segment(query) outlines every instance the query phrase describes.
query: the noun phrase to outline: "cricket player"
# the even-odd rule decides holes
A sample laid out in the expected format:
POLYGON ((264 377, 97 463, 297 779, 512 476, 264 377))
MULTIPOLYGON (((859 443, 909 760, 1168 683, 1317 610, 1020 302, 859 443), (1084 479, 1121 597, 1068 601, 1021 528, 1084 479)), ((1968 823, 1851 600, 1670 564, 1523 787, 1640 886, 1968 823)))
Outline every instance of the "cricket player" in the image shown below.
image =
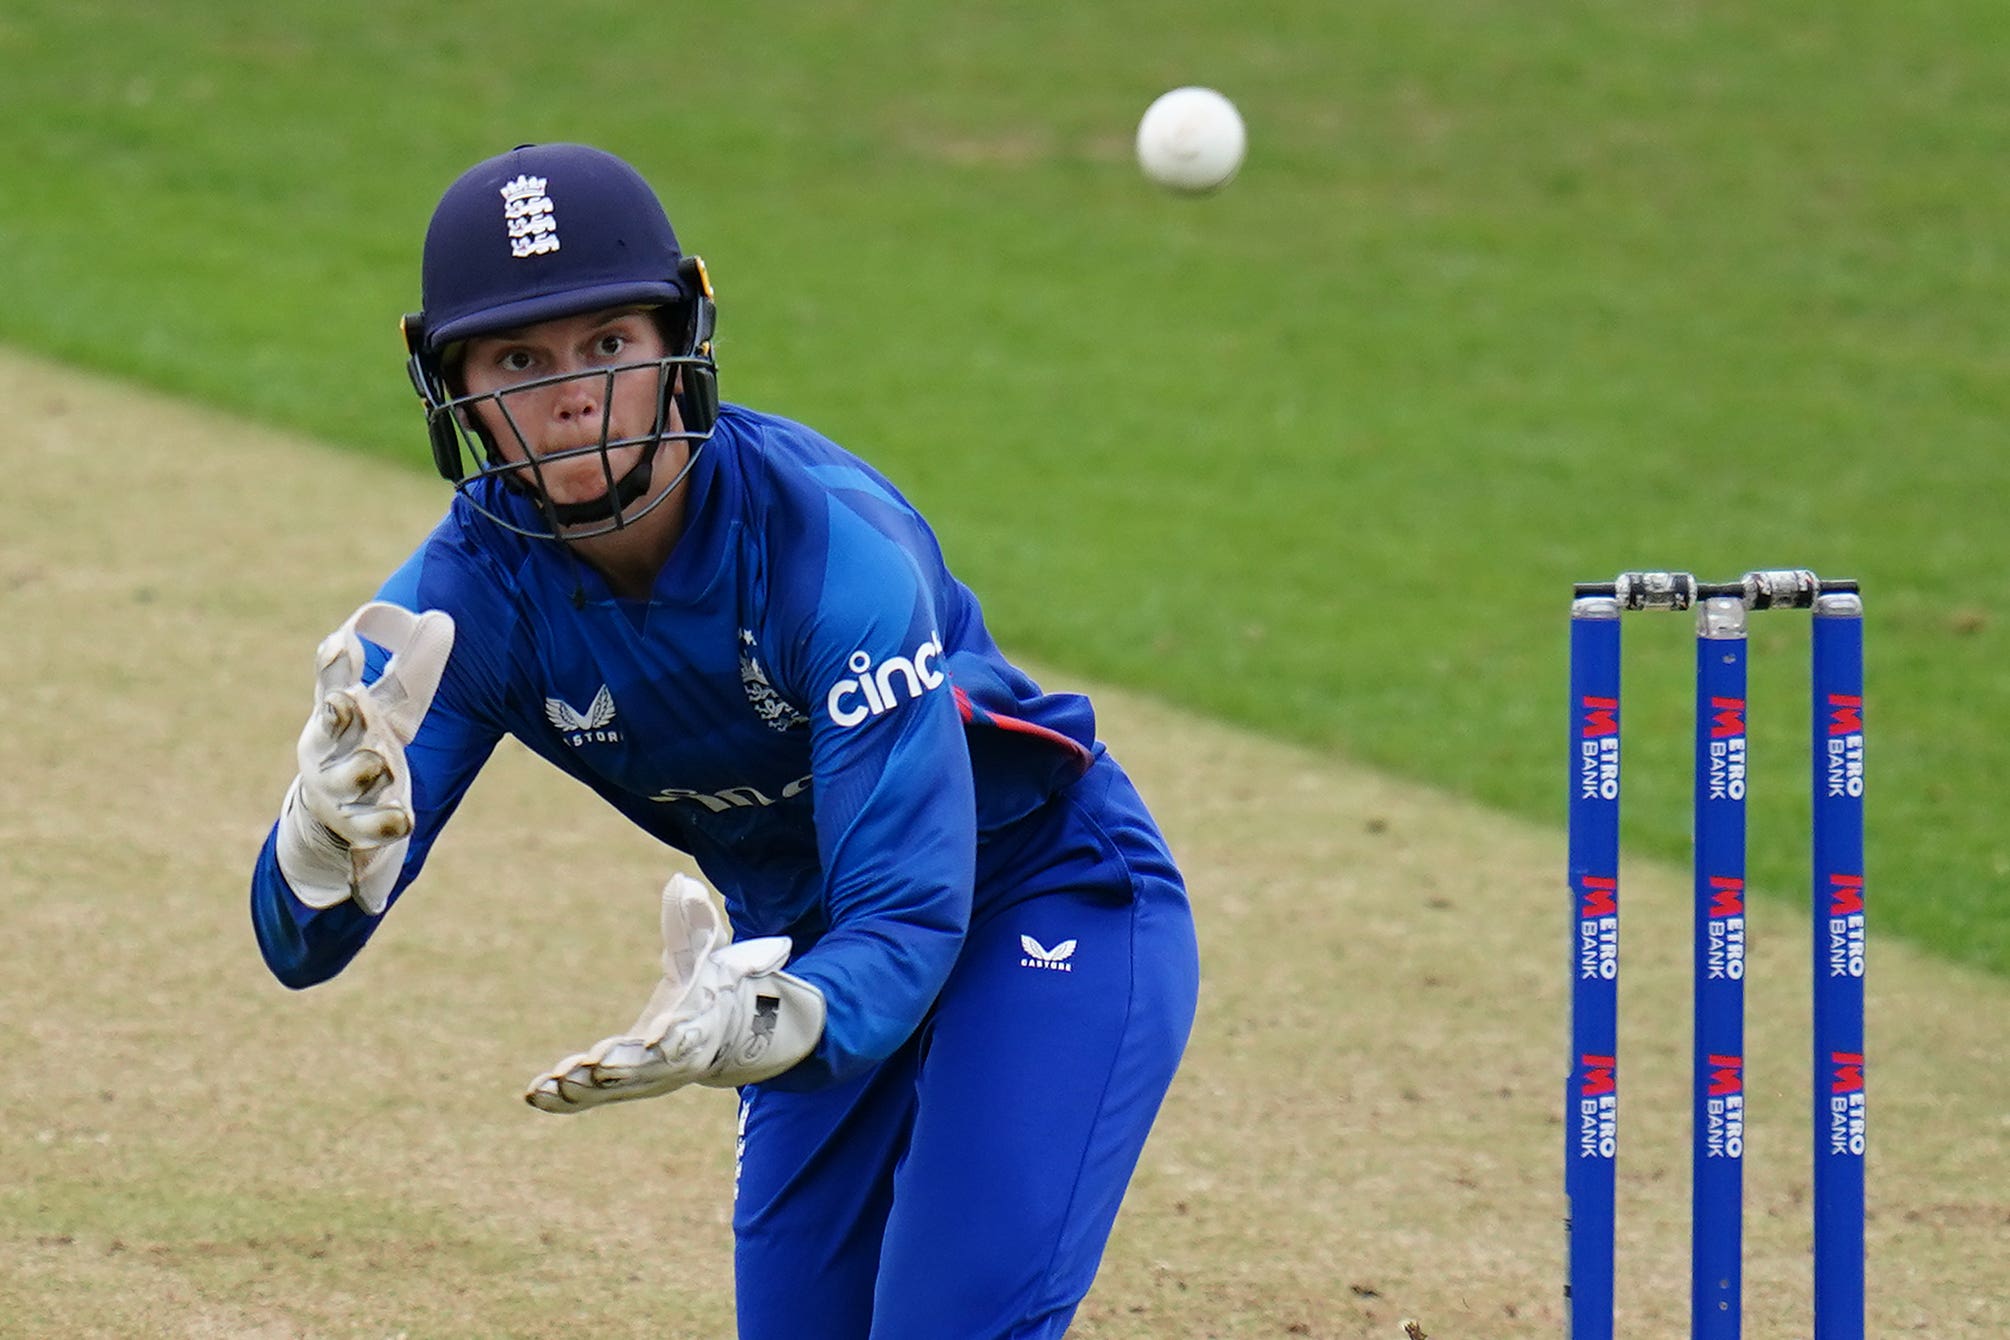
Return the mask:
POLYGON ((416 878, 468 785, 507 732, 697 865, 718 893, 680 874, 662 895, 663 976, 631 1025, 556 1063, 524 1095, 538 1111, 565 1115, 699 1085, 739 1089, 741 1155, 733 1217, 739 1335, 757 1340, 962 1340, 1061 1336, 1092 1281, 1119 1204, 1189 1035, 1199 983, 1195 933, 1181 876, 1134 785, 1098 740, 1087 699, 1044 692, 1001 654, 922 516, 876 470, 804 426, 717 399, 712 291, 701 261, 683 254, 656 193, 621 159, 585 145, 524 146, 469 168, 440 199, 423 245, 422 311, 405 320, 410 374, 424 404, 435 465, 457 490, 445 516, 375 596, 318 648, 316 706, 296 745, 298 771, 251 878, 251 916, 266 964, 285 985, 302 989, 341 972, 416 878))

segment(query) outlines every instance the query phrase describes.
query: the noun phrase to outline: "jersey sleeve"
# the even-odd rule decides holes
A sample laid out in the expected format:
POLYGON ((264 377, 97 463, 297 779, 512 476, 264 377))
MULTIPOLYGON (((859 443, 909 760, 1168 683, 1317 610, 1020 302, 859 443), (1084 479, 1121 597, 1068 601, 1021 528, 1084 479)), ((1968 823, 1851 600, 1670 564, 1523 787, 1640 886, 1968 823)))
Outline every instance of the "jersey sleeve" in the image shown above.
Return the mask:
MULTIPOLYGON (((455 641, 433 703, 405 753, 413 788, 414 830, 386 912, 419 874, 436 839, 500 739, 510 615, 494 584, 458 579, 459 565, 422 547, 381 589, 376 598, 414 610, 443 609, 455 619, 455 641)), ((250 908, 255 935, 268 968, 286 987, 304 988, 334 977, 354 958, 382 922, 347 900, 322 910, 303 904, 286 882, 276 860, 276 823, 258 855, 251 879, 250 908)), ((383 648, 366 641, 365 682, 374 682, 390 658, 383 648)))
POLYGON ((835 487, 827 497, 822 527, 781 561, 783 583, 803 603, 782 640, 781 672, 809 709, 815 831, 824 878, 825 932, 789 968, 825 993, 826 1032, 812 1056, 769 1084, 783 1088, 810 1088, 851 1074, 892 1053, 918 1026, 956 961, 970 918, 976 849, 974 788, 963 724, 942 661, 940 597, 920 520, 861 472, 854 488, 835 487))

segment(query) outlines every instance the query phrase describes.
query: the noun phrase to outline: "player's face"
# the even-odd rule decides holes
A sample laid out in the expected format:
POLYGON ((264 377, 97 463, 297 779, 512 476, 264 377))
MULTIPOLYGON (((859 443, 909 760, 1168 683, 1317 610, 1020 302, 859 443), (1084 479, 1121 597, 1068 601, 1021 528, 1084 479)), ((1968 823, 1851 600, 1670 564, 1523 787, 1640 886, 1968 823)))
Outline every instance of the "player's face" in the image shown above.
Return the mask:
POLYGON ((598 449, 552 460, 555 455, 608 442, 646 437, 654 426, 661 398, 660 369, 651 365, 614 373, 615 368, 666 356, 666 343, 653 317, 644 309, 621 308, 569 317, 472 338, 463 352, 460 373, 466 394, 497 397, 476 402, 475 412, 504 458, 514 461, 535 457, 540 462, 537 480, 553 503, 590 503, 606 494, 609 475, 619 481, 637 462, 644 447, 633 445, 608 449, 605 466, 598 449))

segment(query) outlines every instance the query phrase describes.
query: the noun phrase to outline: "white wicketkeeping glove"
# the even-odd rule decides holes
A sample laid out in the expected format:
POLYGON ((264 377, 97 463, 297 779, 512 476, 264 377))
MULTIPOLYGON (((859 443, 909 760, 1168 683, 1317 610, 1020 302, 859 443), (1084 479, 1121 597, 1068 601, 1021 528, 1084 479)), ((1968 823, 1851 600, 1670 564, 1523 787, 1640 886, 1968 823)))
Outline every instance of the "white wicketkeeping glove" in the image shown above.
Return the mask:
POLYGON ((822 993, 814 985, 780 970, 789 957, 790 941, 777 935, 731 944, 730 931, 702 883, 681 874, 670 877, 662 896, 663 977, 628 1033, 607 1037, 586 1052, 569 1057, 528 1085, 525 1100, 543 1112, 572 1113, 613 1102, 658 1096, 693 1083, 714 1087, 734 1087, 773 1078, 806 1057, 822 1035, 826 1010, 822 993))
POLYGON ((277 863, 294 893, 309 906, 326 909, 351 898, 371 916, 381 912, 397 879, 414 824, 411 784, 404 753, 432 702, 454 641, 454 621, 442 610, 417 614, 390 603, 365 603, 316 649, 316 705, 297 743, 298 774, 283 803, 277 837, 277 863), (363 686, 364 636, 393 654, 377 682, 363 686))

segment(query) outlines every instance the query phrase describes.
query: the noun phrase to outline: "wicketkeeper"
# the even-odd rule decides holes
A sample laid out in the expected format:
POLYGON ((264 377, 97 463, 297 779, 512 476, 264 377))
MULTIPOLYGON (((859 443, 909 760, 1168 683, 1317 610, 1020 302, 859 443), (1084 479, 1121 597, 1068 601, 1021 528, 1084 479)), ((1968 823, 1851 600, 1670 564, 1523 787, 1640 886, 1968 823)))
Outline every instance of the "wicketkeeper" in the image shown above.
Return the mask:
POLYGON ((1060 1336, 1090 1285, 1120 1201, 1188 1037, 1199 978, 1194 931, 1180 872, 1132 783, 1098 741, 1086 698, 1044 692, 1003 656, 923 518, 881 474, 805 426, 717 400, 712 291, 701 262, 683 254, 657 196, 628 164, 595 148, 527 145, 473 166, 445 191, 424 241, 421 312, 405 319, 410 374, 424 404, 434 464, 457 490, 444 518, 379 592, 318 648, 313 708, 297 743, 298 773, 253 872, 250 910, 266 963, 287 986, 306 987, 337 974, 380 927, 502 735, 512 735, 697 865, 718 893, 678 875, 662 894, 663 975, 633 1023, 532 1079, 524 1097, 541 1112, 567 1114, 698 1084, 739 1089, 743 1150, 734 1210, 739 1335, 780 1340, 1060 1336))

